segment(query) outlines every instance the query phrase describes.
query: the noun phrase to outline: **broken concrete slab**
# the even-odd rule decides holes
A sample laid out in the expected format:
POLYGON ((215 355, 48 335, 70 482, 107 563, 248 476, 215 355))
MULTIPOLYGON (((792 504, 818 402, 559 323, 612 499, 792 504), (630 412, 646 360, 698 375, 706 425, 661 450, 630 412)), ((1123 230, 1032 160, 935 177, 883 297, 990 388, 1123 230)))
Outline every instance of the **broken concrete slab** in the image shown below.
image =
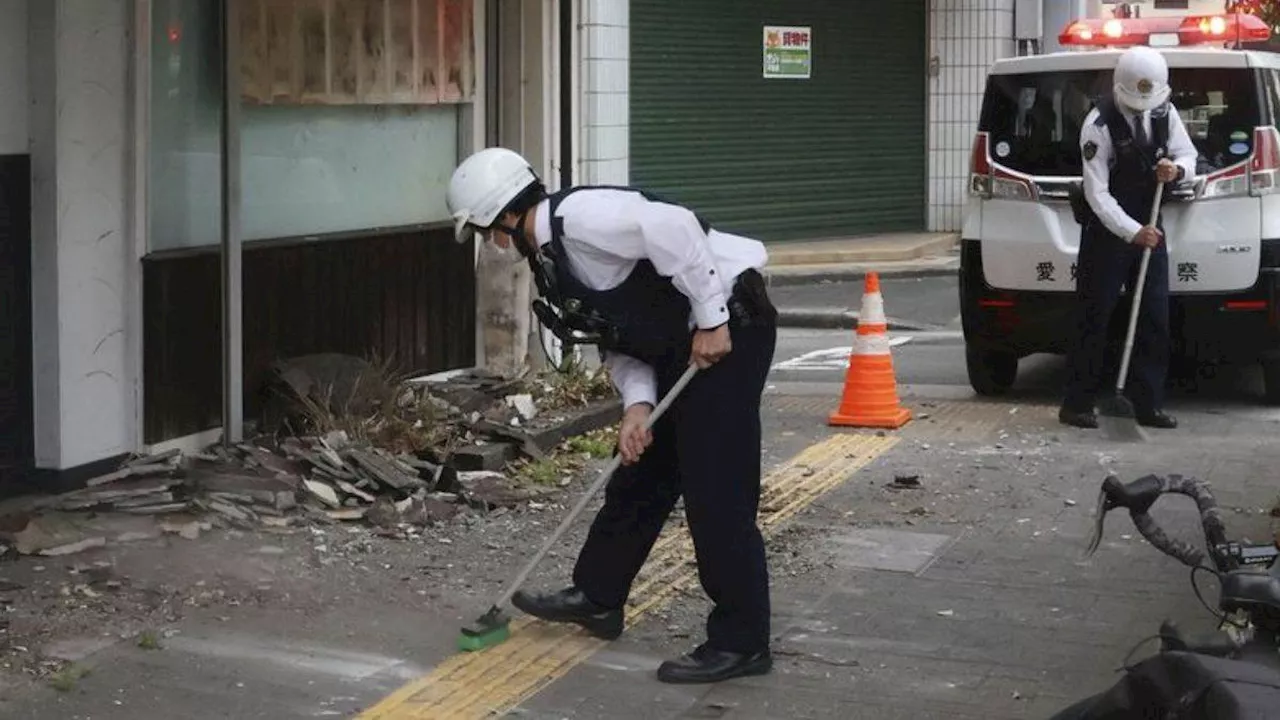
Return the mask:
POLYGON ((538 429, 529 429, 534 441, 540 447, 547 450, 554 448, 570 438, 608 427, 620 422, 622 417, 622 408, 620 400, 612 399, 597 401, 583 408, 561 413, 562 417, 552 425, 538 429))
POLYGON ((58 512, 49 512, 39 516, 29 517, 23 527, 16 532, 6 534, 6 538, 21 555, 34 555, 45 549, 63 546, 83 540, 86 534, 86 524, 70 514, 58 512))
POLYGON ((368 508, 347 508, 336 510, 328 510, 324 512, 330 519, 338 521, 350 521, 359 520, 365 517, 368 508))
POLYGON ((536 406, 532 394, 522 394, 510 395, 504 398, 505 403, 517 412, 522 419, 526 421, 534 419, 538 414, 538 410, 536 406))
POLYGON ((345 453, 353 462, 379 482, 391 489, 403 491, 426 487, 426 483, 410 468, 403 467, 393 459, 374 451, 355 449, 350 449, 345 453))
POLYGON ((514 507, 537 496, 536 492, 518 487, 506 476, 496 472, 481 471, 459 473, 459 482, 463 489, 463 496, 469 504, 486 510, 514 507))
POLYGON ((321 482, 309 480, 304 480, 303 483, 306 490, 312 495, 331 508, 337 508, 341 507, 341 502, 335 490, 330 486, 321 482))
POLYGON ((497 471, 518 458, 519 452, 514 446, 506 443, 484 443, 461 448, 454 453, 450 459, 452 464, 460 471, 497 471))
POLYGON ((84 551, 89 549, 105 547, 107 543, 106 537, 96 536, 49 548, 41 549, 38 554, 44 556, 64 556, 84 551))
POLYGON ((130 464, 113 472, 90 479, 86 483, 86 487, 91 488, 115 483, 130 477, 147 477, 172 473, 175 469, 175 465, 162 462, 157 463, 130 464))

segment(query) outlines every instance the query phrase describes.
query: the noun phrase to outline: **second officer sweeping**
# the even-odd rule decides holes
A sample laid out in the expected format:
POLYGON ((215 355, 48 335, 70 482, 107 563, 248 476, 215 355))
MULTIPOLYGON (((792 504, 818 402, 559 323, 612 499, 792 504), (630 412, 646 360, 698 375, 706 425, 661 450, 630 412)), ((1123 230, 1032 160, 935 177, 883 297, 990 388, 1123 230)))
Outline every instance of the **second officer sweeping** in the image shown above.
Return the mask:
POLYGON ((1080 137, 1083 166, 1083 197, 1075 199, 1075 212, 1082 225, 1076 290, 1079 318, 1077 342, 1069 354, 1069 377, 1059 417, 1062 423, 1083 428, 1098 427, 1094 403, 1105 379, 1104 360, 1109 325, 1123 286, 1135 287, 1143 248, 1153 248, 1139 309, 1132 363, 1131 397, 1139 425, 1173 429, 1177 422, 1162 409, 1170 349, 1168 258, 1162 224, 1147 225, 1158 182, 1175 183, 1194 176, 1197 152, 1177 111, 1170 102, 1169 70, 1161 53, 1141 45, 1124 51, 1113 73, 1113 92, 1086 116, 1080 137))
POLYGON ((624 464, 608 483, 604 507, 597 514, 576 563, 571 587, 547 594, 515 593, 514 606, 547 621, 576 623, 600 638, 615 639, 623 630, 625 604, 633 582, 678 499, 682 496, 703 587, 715 605, 707 621, 707 641, 685 656, 661 664, 657 677, 666 682, 702 684, 771 670, 769 585, 764 543, 756 521, 761 483, 760 401, 776 343, 776 311, 767 296, 760 271, 768 257, 761 242, 712 230, 689 210, 632 188, 578 187, 550 194, 525 160, 510 150, 490 147, 467 158, 454 172, 447 198, 460 241, 478 232, 504 248, 513 245, 528 259, 545 304, 537 307, 540 319, 562 338, 578 332, 595 338, 625 407, 618 443, 624 464), (649 432, 644 428, 658 398, 666 395, 693 362, 702 368, 649 432))

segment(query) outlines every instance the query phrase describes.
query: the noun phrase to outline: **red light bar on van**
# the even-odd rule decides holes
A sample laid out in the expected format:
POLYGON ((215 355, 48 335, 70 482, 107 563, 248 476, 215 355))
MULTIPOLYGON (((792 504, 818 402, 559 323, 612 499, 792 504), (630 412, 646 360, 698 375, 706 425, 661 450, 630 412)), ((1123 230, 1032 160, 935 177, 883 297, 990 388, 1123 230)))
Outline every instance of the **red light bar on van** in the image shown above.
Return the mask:
POLYGON ((1233 13, 1224 15, 1120 19, 1082 19, 1070 23, 1059 36, 1059 43, 1064 46, 1087 47, 1121 47, 1139 45, 1148 45, 1154 47, 1187 46, 1211 44, 1266 42, 1271 36, 1270 27, 1260 18, 1251 14, 1233 13))

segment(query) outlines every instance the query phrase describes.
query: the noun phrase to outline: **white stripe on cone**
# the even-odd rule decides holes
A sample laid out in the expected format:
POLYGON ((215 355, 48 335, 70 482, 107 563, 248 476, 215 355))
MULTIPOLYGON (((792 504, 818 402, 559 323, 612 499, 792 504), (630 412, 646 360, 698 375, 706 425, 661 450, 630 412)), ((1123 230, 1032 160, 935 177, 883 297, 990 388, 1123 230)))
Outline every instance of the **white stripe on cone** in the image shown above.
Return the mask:
POLYGON ((853 355, 889 355, 891 345, 888 336, 883 333, 877 333, 868 335, 858 334, 855 339, 853 350, 853 355))
POLYGON ((887 324, 884 308, 884 302, 881 293, 878 292, 864 295, 861 310, 859 316, 859 322, 866 324, 887 324))

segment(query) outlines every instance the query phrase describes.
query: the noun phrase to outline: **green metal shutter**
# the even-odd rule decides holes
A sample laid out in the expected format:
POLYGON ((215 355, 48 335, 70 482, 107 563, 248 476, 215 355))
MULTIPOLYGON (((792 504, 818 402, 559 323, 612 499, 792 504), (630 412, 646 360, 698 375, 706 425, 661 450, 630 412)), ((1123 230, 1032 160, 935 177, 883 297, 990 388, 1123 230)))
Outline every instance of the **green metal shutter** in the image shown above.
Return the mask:
POLYGON ((721 229, 767 240, 810 239, 924 229, 926 202, 926 104, 927 4, 921 0, 898 0, 872 4, 842 0, 631 0, 631 183, 692 207, 721 229), (763 79, 762 35, 764 25, 810 26, 812 30, 812 75, 810 79, 763 79))

